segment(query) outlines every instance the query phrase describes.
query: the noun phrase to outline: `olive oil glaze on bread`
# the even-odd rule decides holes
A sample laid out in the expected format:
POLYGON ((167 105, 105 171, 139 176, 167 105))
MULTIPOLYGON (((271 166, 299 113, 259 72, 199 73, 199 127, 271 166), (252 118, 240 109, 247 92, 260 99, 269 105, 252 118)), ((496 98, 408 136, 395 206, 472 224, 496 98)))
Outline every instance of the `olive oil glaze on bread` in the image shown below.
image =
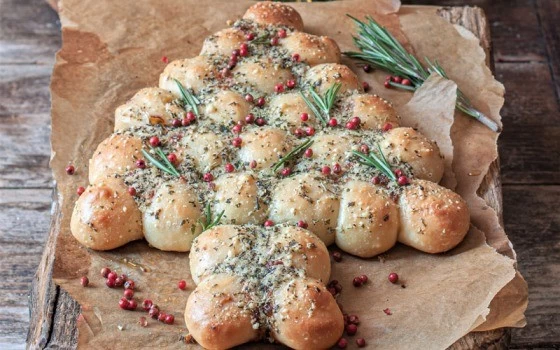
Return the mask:
POLYGON ((292 8, 279 3, 261 2, 250 7, 241 20, 205 39, 200 56, 171 62, 160 76, 159 87, 144 88, 115 111, 115 132, 100 144, 89 162, 89 186, 76 202, 71 221, 71 232, 82 245, 95 250, 110 250, 144 237, 155 248, 168 251, 190 252, 191 272, 198 286, 188 299, 185 317, 190 332, 204 348, 221 349, 264 338, 295 348, 328 348, 343 334, 342 313, 324 285, 331 271, 326 246, 336 243, 340 249, 360 257, 371 257, 389 250, 397 241, 428 253, 446 252, 461 242, 469 228, 469 211, 462 197, 438 185, 443 175, 443 163, 437 145, 414 129, 399 126, 399 118, 390 103, 377 96, 365 93, 356 75, 340 62, 340 51, 333 39, 304 33, 302 17, 292 8), (377 169, 360 163, 352 151, 375 152, 401 173, 406 181, 400 184, 384 177, 377 169), (327 120, 304 100, 311 88, 320 96, 336 90, 327 120), (220 224, 202 232, 203 227, 221 214, 220 224))

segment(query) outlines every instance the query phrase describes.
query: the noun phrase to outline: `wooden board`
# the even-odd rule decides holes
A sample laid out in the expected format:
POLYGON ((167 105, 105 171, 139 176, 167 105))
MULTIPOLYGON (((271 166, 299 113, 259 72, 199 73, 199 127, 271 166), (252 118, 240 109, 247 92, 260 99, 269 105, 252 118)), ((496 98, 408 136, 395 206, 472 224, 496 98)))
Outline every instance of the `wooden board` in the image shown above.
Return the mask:
MULTIPOLYGON (((30 328, 27 341, 29 348, 75 348, 77 341, 76 320, 80 312, 80 306, 63 290, 54 284, 52 280, 52 273, 54 258, 53 252, 55 248, 60 212, 53 193, 53 213, 49 235, 38 271, 35 276, 29 303, 31 314, 30 328)), ((437 13, 452 23, 459 24, 474 32, 481 40, 481 44, 487 53, 491 53, 490 44, 490 38, 487 20, 482 10, 478 8, 460 7, 440 8, 437 13)), ((508 348, 510 337, 509 330, 499 329, 488 332, 473 332, 456 342, 451 348, 456 349, 488 348, 493 349, 499 349, 508 348)), ((501 183, 499 175, 499 164, 497 160, 491 167, 479 192, 496 211, 501 215, 502 211, 502 202, 501 183)))

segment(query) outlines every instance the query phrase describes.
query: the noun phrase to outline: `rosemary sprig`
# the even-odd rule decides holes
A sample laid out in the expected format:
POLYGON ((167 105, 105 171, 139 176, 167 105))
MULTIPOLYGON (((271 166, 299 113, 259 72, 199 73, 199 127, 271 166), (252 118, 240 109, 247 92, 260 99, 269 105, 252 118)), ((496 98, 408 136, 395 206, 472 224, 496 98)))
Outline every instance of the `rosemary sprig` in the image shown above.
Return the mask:
POLYGON ((201 225, 202 229, 202 233, 203 232, 216 226, 219 225, 221 219, 224 213, 224 211, 220 212, 216 218, 212 220, 212 214, 210 206, 210 203, 207 203, 205 207, 205 220, 203 223, 199 218, 198 223, 201 225))
POLYGON ((284 156, 285 157, 280 158, 280 160, 272 166, 273 171, 276 172, 279 168, 299 154, 307 149, 313 144, 314 140, 310 139, 307 140, 307 141, 295 148, 284 156))
POLYGON ((270 37, 268 33, 266 33, 254 39, 249 43, 257 45, 260 44, 270 44, 270 37))
POLYGON ((186 106, 190 107, 193 112, 198 117, 199 115, 198 106, 200 102, 196 96, 183 86, 181 82, 176 79, 174 79, 179 89, 182 96, 183 104, 186 108, 186 106))
POLYGON ((164 152, 158 147, 155 148, 156 155, 161 159, 161 161, 157 159, 144 149, 141 150, 144 157, 148 159, 152 164, 161 170, 173 176, 180 177, 180 174, 170 161, 167 158, 164 152))
POLYGON ((353 150, 352 153, 360 158, 358 161, 361 164, 368 166, 373 167, 377 169, 390 179, 397 182, 397 178, 392 170, 390 165, 386 159, 378 143, 377 146, 379 155, 372 152, 369 153, 369 155, 358 151, 353 150))
MULTIPOLYGON (((427 58, 425 58, 427 69, 421 64, 415 56, 407 52, 404 48, 386 29, 381 26, 372 18, 368 16, 366 18, 367 22, 365 23, 349 15, 358 27, 358 35, 353 37, 354 43, 361 52, 344 52, 348 57, 355 58, 369 63, 374 67, 388 72, 396 76, 404 77, 410 81, 412 85, 406 85, 390 82, 389 85, 399 88, 414 91, 424 83, 431 73, 436 73, 445 79, 449 79, 442 67, 436 61, 432 62, 427 58)), ((461 111, 474 118, 490 129, 496 132, 501 128, 492 120, 474 107, 468 98, 457 88, 457 97, 456 108, 461 111)))
POLYGON ((335 83, 325 92, 324 96, 320 96, 314 89, 310 87, 308 91, 312 99, 310 99, 301 91, 299 92, 307 105, 311 110, 316 117, 320 119, 322 123, 326 126, 330 118, 330 111, 332 108, 336 99, 337 94, 341 86, 341 83, 335 83))

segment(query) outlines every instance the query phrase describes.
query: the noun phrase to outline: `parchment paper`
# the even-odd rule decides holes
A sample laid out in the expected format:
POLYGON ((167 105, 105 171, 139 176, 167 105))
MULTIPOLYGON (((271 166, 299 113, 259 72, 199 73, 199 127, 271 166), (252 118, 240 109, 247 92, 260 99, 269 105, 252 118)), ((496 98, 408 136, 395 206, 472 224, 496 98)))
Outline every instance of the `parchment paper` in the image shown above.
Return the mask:
MULTIPOLYGON (((69 221, 78 186, 87 184, 87 162, 97 145, 112 132, 114 110, 141 88, 156 85, 159 74, 165 66, 162 56, 174 59, 196 56, 206 36, 227 26, 225 21, 239 18, 252 2, 247 1, 141 0, 62 0, 61 5, 63 46, 57 57, 52 82, 52 164, 62 210, 60 231, 57 242, 54 279, 83 306, 78 322, 80 345, 90 348, 186 348, 180 337, 187 333, 182 318, 185 303, 194 285, 190 277, 187 254, 161 252, 149 248, 145 242, 136 242, 111 252, 95 252, 82 248, 69 233, 69 221), (127 274, 137 282, 137 299, 151 298, 163 310, 176 316, 175 325, 170 326, 151 320, 145 329, 137 324, 138 317, 147 315, 142 311, 133 312, 120 310, 117 305, 122 289, 108 290, 98 272, 104 265, 127 274), (78 169, 74 176, 65 175, 64 168, 70 161, 78 169), (88 274, 91 287, 81 288, 78 278, 88 274), (180 279, 188 280, 188 291, 180 291, 176 286, 180 279), (149 269, 145 272, 139 270, 138 263, 149 269)), ((524 281, 516 277, 512 249, 494 211, 475 194, 480 182, 496 155, 496 136, 467 117, 456 114, 453 123, 454 84, 435 78, 418 91, 411 102, 412 94, 382 88, 385 73, 366 74, 360 69, 355 69, 360 78, 369 82, 373 91, 393 102, 407 124, 416 126, 438 141, 445 155, 448 168, 445 184, 456 189, 468 202, 473 218, 473 226, 462 245, 444 255, 430 255, 399 245, 379 259, 364 260, 345 255, 342 263, 333 263, 333 275, 344 287, 339 299, 346 312, 358 314, 362 320, 358 333, 367 339, 368 344, 382 348, 444 348, 477 327, 522 326, 527 296, 524 281), (371 282, 359 290, 351 286, 351 279, 359 273, 367 273, 371 282), (401 276, 402 286, 387 283, 386 278, 392 270, 401 276), (427 105, 422 102, 435 93, 440 103, 427 105), (388 316, 383 310, 388 308, 392 313, 388 316)), ((469 32, 461 32, 432 13, 404 12, 401 17, 402 31, 396 12, 400 4, 393 0, 374 1, 351 0, 340 2, 293 4, 301 14, 308 32, 334 37, 343 51, 353 49, 350 34, 354 29, 346 13, 362 18, 366 14, 372 15, 421 56, 436 57, 478 107, 498 121, 503 99, 503 87, 493 79, 484 62, 484 54, 469 32)), ((357 67, 355 62, 344 60, 352 69, 357 67)))

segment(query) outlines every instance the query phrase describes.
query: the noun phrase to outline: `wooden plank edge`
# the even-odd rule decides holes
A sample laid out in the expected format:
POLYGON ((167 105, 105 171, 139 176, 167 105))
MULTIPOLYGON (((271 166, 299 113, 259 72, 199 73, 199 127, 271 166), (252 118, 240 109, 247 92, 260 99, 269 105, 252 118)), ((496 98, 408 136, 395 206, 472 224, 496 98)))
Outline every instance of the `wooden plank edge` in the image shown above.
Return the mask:
POLYGON ((60 333, 64 332, 73 343, 60 344, 63 349, 69 346, 75 347, 77 336, 76 317, 81 312, 79 304, 74 300, 67 293, 54 283, 52 277, 54 262, 54 251, 60 226, 60 210, 56 188, 52 193, 51 221, 49 235, 43 253, 40 264, 35 274, 31 288, 28 302, 30 313, 30 325, 26 341, 28 349, 45 349, 60 341, 60 333), (56 323, 60 316, 70 317, 64 324, 56 323), (77 310, 69 313, 65 310, 77 310))

